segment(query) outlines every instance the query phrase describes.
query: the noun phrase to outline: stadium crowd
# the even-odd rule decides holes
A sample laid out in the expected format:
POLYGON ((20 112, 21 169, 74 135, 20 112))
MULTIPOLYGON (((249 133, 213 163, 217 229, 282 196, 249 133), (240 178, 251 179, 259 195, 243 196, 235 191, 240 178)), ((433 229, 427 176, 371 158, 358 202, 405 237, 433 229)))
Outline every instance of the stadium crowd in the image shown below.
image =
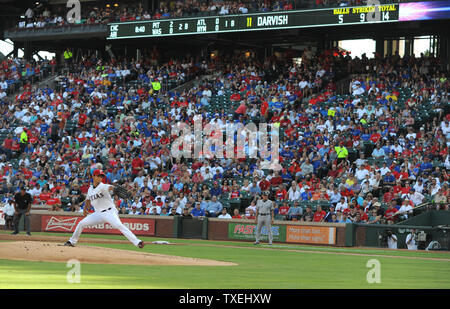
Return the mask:
MULTIPOLYGON (((89 4, 84 2, 81 12, 81 19, 75 23, 97 24, 103 23, 161 19, 200 16, 215 16, 264 12, 271 12, 286 11, 296 9, 351 6, 364 5, 368 4, 366 0, 316 0, 312 1, 302 0, 264 0, 224 1, 220 0, 204 1, 190 0, 180 1, 161 1, 158 8, 153 11, 145 10, 141 3, 117 3, 113 4, 95 3, 89 4)), ((18 23, 18 28, 32 28, 55 27, 68 25, 67 9, 64 5, 48 7, 40 4, 35 7, 28 8, 23 16, 18 23)), ((388 0, 381 0, 380 3, 392 3, 388 0)))
POLYGON ((9 94, 17 90, 28 82, 35 82, 42 79, 46 74, 44 73, 50 73, 55 64, 51 61, 44 60, 36 61, 27 61, 23 58, 5 58, 0 63, 0 99, 4 99, 9 94))
POLYGON ((211 59, 192 58, 174 59, 160 65, 154 56, 155 50, 149 51, 139 60, 129 59, 106 60, 88 56, 57 86, 35 87, 28 85, 13 99, 1 98, 0 134, 3 138, 0 165, 2 201, 7 203, 20 186, 26 186, 36 205, 47 204, 54 210, 81 211, 92 171, 101 163, 109 183, 121 183, 132 191, 134 197, 129 200, 113 197, 121 214, 152 215, 180 215, 184 212, 193 216, 231 217, 236 218, 254 218, 255 203, 263 191, 269 191, 277 204, 276 219, 322 222, 343 222, 392 223, 410 216, 417 207, 429 201, 436 209, 449 210, 450 116, 446 110, 450 85, 443 62, 433 57, 398 57, 352 58, 333 49, 318 53, 307 47, 303 53, 300 62, 293 62, 289 55, 282 59, 270 56, 262 61, 244 54, 221 56, 211 59), (192 126, 201 114, 203 123, 217 124, 224 130, 232 123, 264 122, 280 127, 280 170, 268 170, 263 158, 253 159, 218 158, 176 159, 171 154, 171 145, 178 136, 171 133, 172 124, 183 122, 192 126), (192 72, 207 73, 214 77, 191 88, 178 91, 159 89, 157 83, 166 75, 178 76, 192 72), (349 84, 349 95, 336 93, 336 76, 342 73, 357 73, 349 84))

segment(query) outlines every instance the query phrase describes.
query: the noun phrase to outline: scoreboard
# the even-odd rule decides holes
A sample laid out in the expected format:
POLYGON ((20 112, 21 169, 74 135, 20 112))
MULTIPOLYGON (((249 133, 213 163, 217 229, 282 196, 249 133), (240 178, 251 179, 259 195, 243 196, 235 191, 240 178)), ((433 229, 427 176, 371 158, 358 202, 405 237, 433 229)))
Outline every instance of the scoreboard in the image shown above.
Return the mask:
POLYGON ((250 31, 304 28, 311 27, 345 25, 352 25, 368 23, 380 23, 397 22, 399 19, 399 3, 385 5, 345 7, 310 10, 301 10, 261 13, 233 15, 196 17, 125 22, 113 23, 108 24, 109 31, 107 39, 119 39, 184 35, 211 34, 220 33, 250 31))

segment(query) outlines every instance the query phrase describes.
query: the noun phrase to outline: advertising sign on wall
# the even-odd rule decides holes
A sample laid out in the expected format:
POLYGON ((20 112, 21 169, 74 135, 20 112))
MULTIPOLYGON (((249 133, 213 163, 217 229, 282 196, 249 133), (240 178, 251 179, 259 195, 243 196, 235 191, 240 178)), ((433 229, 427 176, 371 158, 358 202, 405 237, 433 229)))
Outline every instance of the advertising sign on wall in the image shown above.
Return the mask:
MULTIPOLYGON (((253 224, 239 223, 230 223, 228 226, 228 239, 252 240, 256 240, 256 231, 257 225, 253 224)), ((278 226, 276 225, 271 227, 273 237, 273 241, 277 241, 282 242, 286 241, 286 229, 284 225, 278 226)), ((261 232, 261 241, 268 241, 268 229, 264 226, 261 232)))
POLYGON ((291 225, 286 227, 286 242, 295 243, 320 244, 336 244, 336 227, 314 226, 295 226, 291 225))
MULTIPOLYGON (((42 231, 57 232, 74 232, 77 225, 84 217, 62 216, 41 216, 41 227, 42 231)), ((122 223, 126 226, 136 235, 142 235, 151 236, 155 235, 155 219, 149 219, 127 218, 121 218, 122 223)), ((83 233, 115 234, 121 234, 121 232, 117 229, 112 228, 110 224, 105 223, 92 226, 90 226, 83 229, 83 233)))

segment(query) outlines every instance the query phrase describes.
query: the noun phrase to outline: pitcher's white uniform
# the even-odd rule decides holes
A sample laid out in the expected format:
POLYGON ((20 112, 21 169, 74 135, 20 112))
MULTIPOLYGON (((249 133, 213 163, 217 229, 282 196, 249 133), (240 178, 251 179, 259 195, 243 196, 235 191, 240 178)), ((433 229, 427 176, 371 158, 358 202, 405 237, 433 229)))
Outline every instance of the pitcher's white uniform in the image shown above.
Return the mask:
POLYGON ((109 190, 110 185, 100 182, 95 188, 91 185, 87 193, 87 198, 90 200, 95 212, 89 215, 80 221, 75 231, 69 241, 74 245, 78 242, 79 238, 84 227, 97 225, 99 224, 106 223, 110 224, 112 228, 119 229, 124 236, 126 236, 136 247, 141 241, 120 221, 117 210, 112 200, 109 190))

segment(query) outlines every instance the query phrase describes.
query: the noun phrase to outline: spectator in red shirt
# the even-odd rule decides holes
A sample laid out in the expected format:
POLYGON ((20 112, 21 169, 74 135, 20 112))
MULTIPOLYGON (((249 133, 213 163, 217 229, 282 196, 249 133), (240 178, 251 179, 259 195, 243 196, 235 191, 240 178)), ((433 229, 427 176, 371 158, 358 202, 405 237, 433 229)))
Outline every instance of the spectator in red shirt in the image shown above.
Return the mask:
POLYGON ((233 212, 233 214, 232 218, 235 219, 244 219, 242 215, 240 215, 239 210, 240 209, 235 208, 233 212))
POLYGON ((235 111, 234 115, 234 119, 238 119, 242 116, 245 116, 247 111, 247 107, 246 106, 245 101, 242 101, 238 108, 235 111))
POLYGON ((2 149, 6 155, 7 157, 7 161, 10 161, 12 156, 13 142, 13 140, 11 134, 8 134, 7 138, 3 141, 2 149))
POLYGON ((78 125, 82 127, 86 122, 88 117, 87 116, 85 113, 81 113, 79 116, 78 125))
POLYGON ((270 186, 270 182, 265 178, 262 178, 262 179, 259 184, 259 186, 261 190, 261 192, 267 191, 268 190, 270 186))
POLYGON ((385 212, 385 216, 384 216, 386 220, 389 224, 389 221, 395 222, 395 218, 394 215, 399 211, 393 206, 396 205, 396 201, 391 201, 393 202, 389 203, 387 210, 385 212))
POLYGON ((321 206, 319 205, 318 204, 316 212, 314 213, 314 217, 313 221, 316 222, 323 222, 326 215, 326 212, 322 210, 321 206))
POLYGON ((394 188, 392 187, 390 187, 388 192, 386 192, 383 196, 383 201, 386 203, 388 203, 392 201, 395 197, 394 188))
POLYGON ((237 185, 234 185, 232 190, 230 194, 230 198, 233 199, 241 198, 241 194, 239 189, 237 185))
POLYGON ((133 182, 138 175, 141 170, 143 170, 144 165, 144 161, 141 158, 141 156, 137 156, 139 157, 134 158, 131 163, 132 167, 132 176, 133 182))
POLYGON ((282 186, 283 180, 281 176, 280 176, 278 172, 274 172, 274 176, 270 179, 270 183, 273 189, 277 189, 281 184, 282 186))
POLYGON ((60 195, 60 191, 56 189, 55 196, 50 197, 47 201, 47 205, 52 206, 52 211, 62 211, 62 205, 61 201, 59 197, 60 195))
POLYGON ((41 194, 39 195, 39 199, 42 203, 47 204, 48 199, 50 199, 52 195, 52 193, 48 191, 49 190, 45 187, 44 187, 41 194))
POLYGON ((278 213, 280 215, 282 215, 286 217, 288 213, 290 208, 286 202, 284 202, 280 208, 279 206, 278 213))
POLYGON ((241 99, 241 97, 239 93, 235 93, 231 95, 230 98, 231 101, 240 101, 241 99))
POLYGON ((363 207, 359 207, 357 210, 358 215, 359 213, 359 218, 360 222, 367 222, 368 220, 368 216, 364 211, 363 207))
POLYGON ((282 201, 287 199, 288 195, 284 185, 282 183, 276 192, 275 195, 275 199, 279 201, 282 201))

